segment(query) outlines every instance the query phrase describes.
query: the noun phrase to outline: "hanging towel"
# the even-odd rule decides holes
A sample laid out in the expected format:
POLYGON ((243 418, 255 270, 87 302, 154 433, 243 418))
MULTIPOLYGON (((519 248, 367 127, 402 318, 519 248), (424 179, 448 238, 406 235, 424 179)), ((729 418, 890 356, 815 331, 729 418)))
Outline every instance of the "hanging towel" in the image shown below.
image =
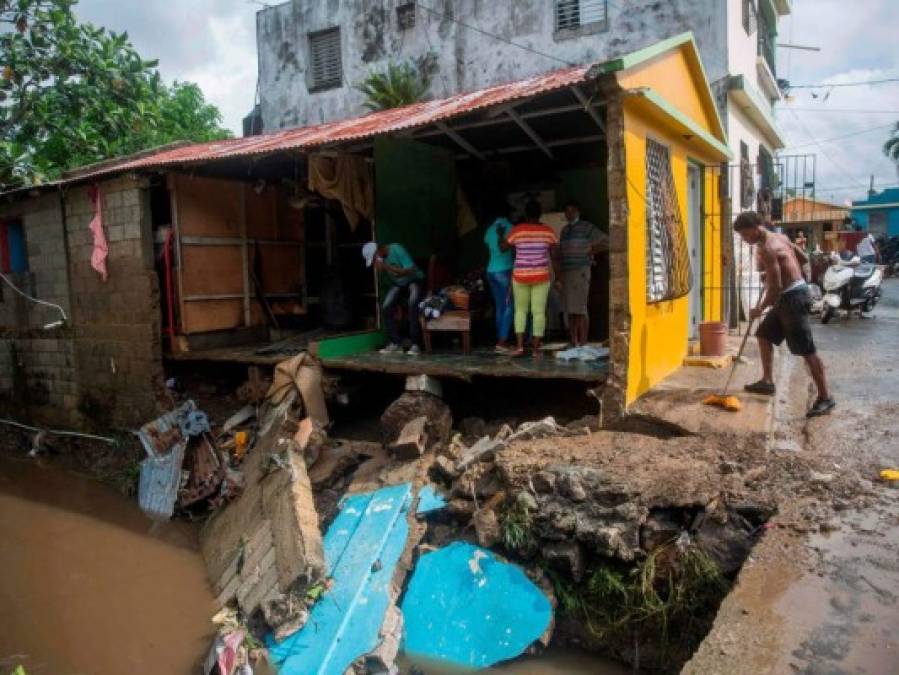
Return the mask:
POLYGON ((309 157, 309 189, 328 199, 334 199, 340 202, 351 229, 355 231, 361 219, 372 220, 374 215, 374 198, 370 167, 364 158, 351 155, 339 155, 335 157, 317 155, 309 157))
POLYGON ((108 277, 106 262, 108 255, 108 244, 105 235, 102 218, 102 202, 100 189, 96 185, 89 188, 88 193, 94 207, 94 216, 90 223, 89 227, 93 235, 93 248, 91 258, 91 265, 94 270, 98 272, 104 283, 108 277))

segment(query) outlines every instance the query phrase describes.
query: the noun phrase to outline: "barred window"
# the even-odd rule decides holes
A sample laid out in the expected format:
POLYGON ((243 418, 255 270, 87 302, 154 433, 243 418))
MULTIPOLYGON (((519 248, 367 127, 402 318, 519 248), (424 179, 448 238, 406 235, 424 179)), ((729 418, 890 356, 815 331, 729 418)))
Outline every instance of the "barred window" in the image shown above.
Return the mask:
POLYGON ((318 91, 340 87, 343 79, 340 31, 339 26, 321 32, 309 34, 309 78, 308 85, 310 91, 318 91))
POLYGON ((648 138, 646 149, 647 183, 646 187, 647 217, 646 271, 647 275, 647 300, 651 303, 682 297, 689 294, 693 281, 685 230, 675 189, 668 147, 648 138))
POLYGON ((555 25, 557 31, 575 29, 585 26, 594 25, 598 27, 605 27, 608 21, 607 8, 607 0, 555 0, 555 25))

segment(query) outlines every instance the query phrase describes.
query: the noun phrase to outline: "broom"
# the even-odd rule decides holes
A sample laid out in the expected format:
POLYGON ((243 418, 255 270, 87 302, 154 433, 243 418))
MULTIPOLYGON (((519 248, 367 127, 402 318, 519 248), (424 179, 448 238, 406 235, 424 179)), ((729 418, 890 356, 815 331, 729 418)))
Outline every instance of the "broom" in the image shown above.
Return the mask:
POLYGON ((714 394, 710 395, 703 400, 703 404, 719 407, 730 412, 739 412, 742 407, 740 400, 735 396, 727 394, 730 385, 736 369, 739 364, 753 326, 755 320, 751 320, 748 326, 737 355, 734 359, 727 381, 721 394, 714 394))

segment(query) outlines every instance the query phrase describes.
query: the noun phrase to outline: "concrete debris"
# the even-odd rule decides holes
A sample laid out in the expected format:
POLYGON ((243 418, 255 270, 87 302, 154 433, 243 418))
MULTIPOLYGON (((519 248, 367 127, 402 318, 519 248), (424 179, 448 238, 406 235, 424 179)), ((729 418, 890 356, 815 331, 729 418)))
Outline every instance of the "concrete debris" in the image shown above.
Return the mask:
POLYGON ((412 420, 405 425, 396 439, 390 446, 391 453, 400 460, 415 460, 425 453, 428 447, 428 435, 427 431, 428 417, 421 416, 412 420))
POLYGON ((551 542, 543 547, 542 556, 550 569, 562 573, 578 582, 582 579, 585 568, 585 561, 582 546, 576 541, 551 542))
POLYGON ((442 455, 437 455, 430 469, 429 474, 433 479, 442 482, 451 482, 457 478, 460 473, 452 459, 442 455))
POLYGON ((228 433, 245 424, 256 417, 256 407, 252 405, 247 404, 226 420, 222 426, 222 430, 224 433, 228 433))
POLYGON ((324 558, 317 514, 304 458, 295 452, 283 452, 282 448, 293 444, 291 424, 287 420, 288 412, 280 406, 268 406, 261 424, 270 430, 259 438, 256 448, 244 461, 245 488, 242 494, 212 516, 201 530, 200 545, 211 583, 221 606, 235 603, 247 617, 273 602, 273 617, 278 607, 304 599, 306 590, 323 580, 324 558), (277 457, 281 469, 270 471, 271 457, 277 457))
POLYGON ((474 445, 464 451, 462 456, 456 465, 457 471, 463 471, 476 462, 487 461, 492 461, 495 457, 496 453, 505 448, 506 444, 504 440, 492 439, 485 436, 477 441, 474 445))
POLYGON ((493 509, 482 509, 475 512, 472 518, 479 543, 483 548, 491 548, 499 543, 502 539, 502 530, 497 515, 493 509))
POLYGON ((408 392, 420 392, 427 393, 438 398, 443 398, 443 390, 441 382, 435 378, 424 374, 419 375, 408 376, 406 380, 405 389, 408 392))
POLYGON ((428 393, 422 392, 405 392, 386 409, 381 418, 382 441, 385 445, 389 445, 399 437, 404 427, 413 420, 419 417, 426 417, 428 421, 426 427, 429 443, 438 446, 446 445, 449 440, 452 427, 452 416, 449 406, 439 398, 428 393))

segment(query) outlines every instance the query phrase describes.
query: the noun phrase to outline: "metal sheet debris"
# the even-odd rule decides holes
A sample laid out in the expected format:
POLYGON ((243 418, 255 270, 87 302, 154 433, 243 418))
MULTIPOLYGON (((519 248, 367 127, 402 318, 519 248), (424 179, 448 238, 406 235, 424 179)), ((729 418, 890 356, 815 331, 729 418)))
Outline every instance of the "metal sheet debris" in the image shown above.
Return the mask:
POLYGON ((484 668, 520 655, 544 634, 552 620, 552 608, 549 600, 539 588, 531 582, 519 567, 502 561, 488 550, 461 541, 422 556, 415 569, 402 603, 405 626, 404 651, 414 658, 466 668, 484 668))
POLYGON ((267 642, 272 659, 282 675, 342 675, 357 658, 373 651, 378 645, 381 627, 390 602, 390 586, 397 563, 405 547, 409 531, 406 515, 410 506, 412 491, 411 484, 405 483, 366 494, 353 495, 344 500, 339 514, 323 539, 327 573, 334 584, 314 607, 304 628, 278 644, 270 635, 267 642))

